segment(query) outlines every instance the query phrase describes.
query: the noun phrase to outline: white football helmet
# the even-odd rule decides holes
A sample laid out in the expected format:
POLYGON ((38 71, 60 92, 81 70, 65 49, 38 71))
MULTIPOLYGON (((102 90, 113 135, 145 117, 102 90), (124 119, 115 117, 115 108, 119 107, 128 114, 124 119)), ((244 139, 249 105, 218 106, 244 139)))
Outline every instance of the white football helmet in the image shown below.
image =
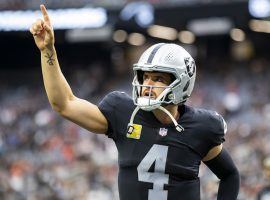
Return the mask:
POLYGON ((138 63, 134 64, 133 68, 134 72, 134 78, 132 83, 133 87, 133 92, 132 97, 135 105, 144 110, 149 111, 153 110, 160 107, 162 105, 173 104, 178 105, 184 103, 190 96, 194 86, 196 74, 196 67, 194 59, 191 56, 185 49, 178 45, 174 44, 159 43, 152 46, 145 51, 139 59, 138 63), (173 82, 169 85, 165 87, 164 91, 155 99, 150 99, 151 91, 156 86, 143 85, 143 72, 164 72, 172 74, 174 78, 173 82), (141 91, 143 86, 150 89, 149 97, 142 97, 141 91))

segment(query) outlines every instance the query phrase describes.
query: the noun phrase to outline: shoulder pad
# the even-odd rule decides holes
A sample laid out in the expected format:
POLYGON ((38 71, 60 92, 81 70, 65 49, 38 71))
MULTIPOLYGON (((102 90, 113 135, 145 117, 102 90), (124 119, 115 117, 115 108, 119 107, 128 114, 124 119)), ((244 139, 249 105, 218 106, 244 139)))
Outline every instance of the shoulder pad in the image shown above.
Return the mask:
POLYGON ((222 116, 215 111, 203 109, 195 109, 195 116, 196 120, 201 121, 202 124, 207 124, 207 127, 211 129, 213 132, 222 134, 226 134, 227 130, 227 125, 225 121, 222 116))
POLYGON ((109 103, 111 105, 116 105, 120 103, 121 101, 122 103, 126 101, 124 100, 131 100, 131 97, 127 94, 124 92, 116 91, 114 91, 109 93, 104 97, 103 101, 105 101, 109 103))

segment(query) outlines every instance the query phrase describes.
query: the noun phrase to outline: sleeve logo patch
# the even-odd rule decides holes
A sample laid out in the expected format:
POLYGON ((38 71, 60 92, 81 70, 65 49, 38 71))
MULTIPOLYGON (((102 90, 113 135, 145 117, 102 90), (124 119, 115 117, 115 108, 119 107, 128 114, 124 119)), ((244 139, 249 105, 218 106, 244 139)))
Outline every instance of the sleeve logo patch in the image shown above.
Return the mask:
POLYGON ((140 139, 142 127, 142 125, 137 124, 133 124, 133 126, 129 126, 128 129, 128 131, 126 135, 127 138, 138 139, 140 139))

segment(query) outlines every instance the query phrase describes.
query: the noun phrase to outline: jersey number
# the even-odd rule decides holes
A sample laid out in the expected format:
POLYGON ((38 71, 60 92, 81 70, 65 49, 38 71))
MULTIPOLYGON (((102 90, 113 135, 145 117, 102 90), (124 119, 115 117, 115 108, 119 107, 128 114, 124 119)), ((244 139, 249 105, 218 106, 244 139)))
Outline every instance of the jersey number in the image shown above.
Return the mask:
POLYGON ((164 190, 164 184, 168 184, 169 179, 169 175, 165 173, 165 168, 168 150, 168 146, 166 146, 154 144, 137 167, 139 181, 153 183, 153 189, 150 189, 148 195, 148 200, 167 200, 168 192, 169 191, 164 190), (149 170, 153 164, 154 162, 154 172, 149 172, 149 170))

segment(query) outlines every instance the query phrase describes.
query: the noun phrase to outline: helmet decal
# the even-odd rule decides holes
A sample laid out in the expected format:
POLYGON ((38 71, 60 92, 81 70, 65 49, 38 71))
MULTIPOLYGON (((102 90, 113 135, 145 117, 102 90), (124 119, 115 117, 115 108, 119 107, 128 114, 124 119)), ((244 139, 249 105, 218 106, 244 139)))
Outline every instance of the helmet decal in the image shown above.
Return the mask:
POLYGON ((187 70, 189 77, 192 77, 195 71, 195 64, 194 60, 190 57, 186 57, 184 60, 187 70))

